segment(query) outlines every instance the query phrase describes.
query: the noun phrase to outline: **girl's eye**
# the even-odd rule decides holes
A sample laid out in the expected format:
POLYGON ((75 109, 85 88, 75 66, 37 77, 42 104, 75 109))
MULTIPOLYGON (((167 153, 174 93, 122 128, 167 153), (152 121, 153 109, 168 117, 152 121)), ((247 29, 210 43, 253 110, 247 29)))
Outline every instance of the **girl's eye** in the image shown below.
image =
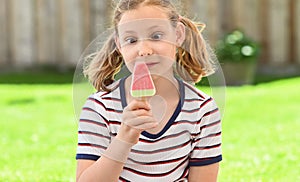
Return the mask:
POLYGON ((132 37, 129 37, 125 39, 125 44, 133 44, 137 42, 137 39, 132 37))
POLYGON ((151 38, 153 40, 161 40, 163 35, 162 33, 156 33, 152 35, 151 38))

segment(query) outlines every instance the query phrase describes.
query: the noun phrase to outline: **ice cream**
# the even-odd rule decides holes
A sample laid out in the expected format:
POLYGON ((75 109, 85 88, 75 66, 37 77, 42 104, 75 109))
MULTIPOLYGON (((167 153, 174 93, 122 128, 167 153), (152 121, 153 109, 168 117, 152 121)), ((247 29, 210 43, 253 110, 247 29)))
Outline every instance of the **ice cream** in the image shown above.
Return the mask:
POLYGON ((131 95, 134 97, 146 97, 155 95, 156 90, 154 84, 147 66, 144 62, 136 62, 134 67, 132 79, 131 88, 131 95))

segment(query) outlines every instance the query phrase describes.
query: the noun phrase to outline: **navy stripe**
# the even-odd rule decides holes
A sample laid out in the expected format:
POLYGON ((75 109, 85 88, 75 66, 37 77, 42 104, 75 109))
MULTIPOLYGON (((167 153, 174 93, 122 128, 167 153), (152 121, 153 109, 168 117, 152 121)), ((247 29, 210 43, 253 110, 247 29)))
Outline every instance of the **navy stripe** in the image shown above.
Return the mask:
POLYGON ((130 158, 128 160, 138 164, 141 165, 155 165, 168 164, 180 161, 188 157, 189 156, 184 156, 182 157, 169 160, 161 161, 150 162, 148 163, 144 162, 136 161, 130 158))
POLYGON ((97 104, 101 106, 107 111, 112 112, 121 113, 124 111, 120 110, 117 110, 113 108, 108 108, 100 101, 94 98, 88 98, 88 100, 89 100, 96 103, 97 104))
POLYGON ((131 152, 135 153, 144 154, 151 154, 163 152, 172 150, 178 148, 183 147, 189 144, 190 142, 191 144, 191 140, 188 140, 187 142, 177 145, 170 147, 160 149, 148 151, 143 151, 131 149, 131 152))
POLYGON ((203 117, 205 117, 215 113, 219 111, 219 110, 220 109, 216 108, 215 109, 204 114, 203 117))
POLYGON ((109 140, 112 139, 110 137, 97 133, 86 131, 78 131, 78 134, 92 135, 95 136, 102 138, 105 138, 109 140))
POLYGON ((221 161, 222 159, 222 155, 220 155, 218 156, 209 158, 201 159, 190 159, 189 167, 190 166, 203 166, 213 164, 221 161))
POLYGON ((130 182, 130 181, 120 176, 119 179, 121 182, 130 182))
POLYGON ((76 156, 76 160, 80 159, 89 160, 97 161, 100 157, 96 155, 86 154, 77 154, 76 156))
MULTIPOLYGON (((208 135, 193 141, 194 142, 195 142, 202 139, 212 137, 221 135, 221 131, 220 131, 216 133, 212 133, 208 135)), ((201 131, 199 133, 195 133, 191 135, 194 137, 200 136, 201 132, 201 131)))
POLYGON ((185 82, 185 86, 188 88, 194 93, 203 99, 205 99, 205 96, 201 95, 199 92, 199 90, 197 90, 188 84, 186 83, 185 82))
POLYGON ((88 107, 83 107, 83 109, 81 110, 93 112, 98 115, 106 122, 108 122, 108 120, 102 115, 92 108, 88 107))
POLYGON ((222 145, 220 143, 215 145, 210 146, 200 147, 194 147, 194 150, 207 150, 220 147, 222 145))
POLYGON ((202 108, 195 108, 197 109, 185 110, 182 109, 182 112, 189 113, 193 113, 197 112, 202 108))
POLYGON ((100 145, 88 143, 78 143, 78 146, 81 146, 92 147, 104 149, 106 150, 107 147, 100 145))
POLYGON ((200 108, 204 107, 205 105, 211 101, 212 101, 212 100, 211 96, 210 98, 203 102, 200 106, 200 108))
POLYGON ((152 140, 142 139, 140 137, 139 141, 141 142, 148 143, 154 143, 160 141, 167 140, 165 139, 175 138, 179 136, 190 132, 186 130, 183 131, 178 133, 165 136, 156 140, 152 140))
MULTIPOLYGON (((94 124, 99 126, 106 127, 106 125, 102 123, 100 123, 97 121, 86 119, 81 119, 78 121, 82 122, 94 124)), ((103 120, 106 122, 108 121, 103 120)))
POLYGON ((216 133, 210 134, 204 137, 194 140, 194 142, 198 142, 200 140, 207 138, 220 136, 221 134, 221 132, 216 133))
POLYGON ((143 135, 146 137, 150 138, 151 139, 156 139, 162 136, 172 125, 174 121, 175 121, 181 110, 181 102, 179 101, 174 113, 173 114, 165 126, 160 132, 156 134, 152 134, 146 131, 143 131, 142 134, 143 135))
POLYGON ((115 101, 120 102, 121 100, 122 99, 110 97, 102 97, 103 100, 115 101))
POLYGON ((183 101, 188 102, 202 102, 203 100, 204 99, 194 98, 192 99, 186 99, 183 101))
POLYGON ((204 130, 202 129, 207 128, 214 126, 215 125, 217 125, 221 123, 221 120, 218 120, 218 121, 210 123, 211 124, 204 125, 200 127, 200 130, 204 130))
POLYGON ((178 165, 176 166, 171 170, 167 172, 161 173, 147 173, 139 171, 126 167, 124 167, 124 170, 127 170, 134 173, 138 175, 149 177, 161 177, 166 176, 172 173, 185 163, 188 159, 187 157, 187 159, 183 161, 178 165))

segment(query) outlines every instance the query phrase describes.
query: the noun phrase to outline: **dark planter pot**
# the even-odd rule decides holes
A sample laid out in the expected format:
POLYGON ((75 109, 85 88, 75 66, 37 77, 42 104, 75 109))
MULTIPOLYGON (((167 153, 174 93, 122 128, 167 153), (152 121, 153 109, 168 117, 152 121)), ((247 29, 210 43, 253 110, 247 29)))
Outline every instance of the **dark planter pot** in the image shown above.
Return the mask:
POLYGON ((233 62, 224 62, 226 63, 222 63, 222 68, 224 76, 226 81, 226 85, 234 85, 239 86, 237 85, 253 84, 254 82, 255 75, 256 71, 256 62, 237 62, 239 63, 233 62))

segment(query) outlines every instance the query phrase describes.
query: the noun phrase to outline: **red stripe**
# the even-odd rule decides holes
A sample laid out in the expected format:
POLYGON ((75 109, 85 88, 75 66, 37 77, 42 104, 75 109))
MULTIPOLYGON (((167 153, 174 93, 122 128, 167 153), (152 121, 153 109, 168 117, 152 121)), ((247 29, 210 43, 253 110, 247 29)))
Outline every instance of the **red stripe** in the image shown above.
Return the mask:
POLYGON ((219 111, 219 109, 217 108, 204 114, 203 117, 205 117, 215 113, 219 111))
MULTIPOLYGON (((106 127, 106 125, 102 123, 92 120, 86 119, 80 119, 80 122, 82 122, 94 124, 99 126, 106 127)), ((106 122, 108 121, 103 120, 106 122)))
POLYGON ((101 98, 104 100, 113 101, 121 102, 120 101, 122 100, 118 98, 106 97, 101 98))
POLYGON ((141 176, 152 177, 163 177, 168 175, 172 173, 176 170, 181 166, 185 164, 186 160, 182 162, 177 166, 175 167, 171 170, 167 172, 163 173, 159 173, 157 174, 153 173, 149 174, 151 173, 146 173, 142 172, 126 167, 124 167, 124 170, 126 170, 141 176))
POLYGON ((202 102, 204 100, 202 99, 185 99, 184 102, 202 102))
POLYGON ((128 160, 129 160, 140 165, 149 166, 154 165, 169 164, 174 163, 180 161, 181 161, 186 158, 187 161, 188 157, 189 156, 184 156, 179 158, 163 161, 157 161, 148 163, 136 161, 129 158, 128 160))
POLYGON ((203 99, 205 99, 205 96, 201 95, 199 92, 199 90, 195 89, 197 88, 192 87, 189 85, 185 83, 184 83, 186 86, 187 87, 196 94, 203 99))
POLYGON ((211 96, 210 98, 203 102, 200 106, 200 108, 204 107, 204 106, 212 101, 212 100, 211 96))
POLYGON ((88 131, 78 131, 78 134, 81 135, 91 135, 96 136, 101 138, 105 138, 110 140, 110 137, 102 135, 102 134, 90 132, 88 131))
POLYGON ((88 147, 99 148, 106 149, 106 147, 99 145, 87 143, 78 143, 78 146, 84 147, 88 147))
POLYGON ((141 154, 153 154, 163 152, 169 151, 173 150, 177 148, 184 147, 191 143, 191 142, 189 139, 188 141, 182 144, 166 148, 154 150, 152 151, 144 151, 136 150, 132 149, 131 152, 141 154))
POLYGON ((216 145, 201 147, 194 147, 194 150, 208 150, 220 147, 221 145, 222 144, 218 144, 216 145))
POLYGON ((221 120, 218 120, 218 121, 205 125, 204 124, 201 128, 200 126, 200 130, 205 129, 203 128, 207 128, 220 124, 221 122, 221 120))
POLYGON ((199 111, 201 109, 199 108, 195 108, 197 109, 190 110, 186 110, 182 109, 181 112, 190 113, 194 113, 199 111))
POLYGON ((87 99, 103 107, 106 111, 111 112, 119 113, 123 113, 123 111, 121 110, 116 110, 112 108, 108 108, 100 101, 94 98, 89 98, 87 99))
POLYGON ((98 115, 107 123, 109 121, 99 113, 93 109, 88 107, 85 107, 81 110, 93 112, 98 115))
MULTIPOLYGON (((221 132, 217 132, 219 133, 214 133, 201 138, 196 139, 192 142, 194 143, 200 141, 202 139, 213 137, 216 137, 221 135, 221 132)), ((199 136, 201 134, 199 133, 195 136, 199 136)))

